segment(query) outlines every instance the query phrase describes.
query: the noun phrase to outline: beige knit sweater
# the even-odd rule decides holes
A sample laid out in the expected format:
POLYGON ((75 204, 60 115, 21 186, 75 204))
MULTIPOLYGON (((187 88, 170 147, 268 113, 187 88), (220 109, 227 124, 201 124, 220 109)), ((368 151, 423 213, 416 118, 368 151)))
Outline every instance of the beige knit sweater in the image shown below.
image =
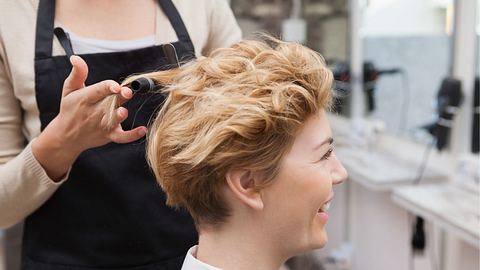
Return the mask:
MULTIPOLYGON (((6 228, 24 219, 46 201, 65 180, 56 183, 51 180, 32 154, 31 143, 40 133, 40 120, 35 96, 34 73, 34 56, 36 13, 39 0, 0 0, 0 10, 2 14, 0 18, 0 228, 6 228)), ((226 1, 222 0, 172 0, 182 17, 192 39, 197 55, 207 54, 214 48, 228 46, 241 38, 241 32, 226 1)), ((158 12, 157 22, 162 25, 160 43, 173 42, 178 39, 167 18, 162 12, 158 12)), ((53 55, 59 55, 65 54, 59 43, 55 38, 53 45, 53 55)))

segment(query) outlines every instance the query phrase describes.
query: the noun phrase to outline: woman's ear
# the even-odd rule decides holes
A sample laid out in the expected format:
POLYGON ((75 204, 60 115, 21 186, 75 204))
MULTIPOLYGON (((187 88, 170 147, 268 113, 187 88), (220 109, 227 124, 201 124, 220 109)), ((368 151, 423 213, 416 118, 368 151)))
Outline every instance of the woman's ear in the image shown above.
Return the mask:
POLYGON ((236 198, 246 205, 256 210, 261 210, 264 208, 264 204, 261 195, 259 191, 256 187, 256 182, 259 179, 255 179, 254 175, 251 171, 242 169, 230 169, 226 174, 226 180, 229 190, 233 193, 236 198))

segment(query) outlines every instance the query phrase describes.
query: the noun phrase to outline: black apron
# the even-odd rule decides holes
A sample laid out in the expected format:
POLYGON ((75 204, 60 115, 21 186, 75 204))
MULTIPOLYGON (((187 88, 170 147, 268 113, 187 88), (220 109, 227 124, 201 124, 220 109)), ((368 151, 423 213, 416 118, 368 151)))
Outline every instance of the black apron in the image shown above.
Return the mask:
MULTIPOLYGON (((197 242, 197 235, 192 219, 187 213, 171 209, 165 205, 165 196, 148 167, 145 156, 145 137, 137 141, 127 144, 112 143, 84 151, 74 163, 68 179, 44 205, 26 219, 24 233, 22 265, 23 269, 50 269, 54 270, 73 269, 133 269, 137 270, 158 269, 180 269, 187 250, 197 242)), ((36 98, 43 130, 58 113, 60 104, 63 83, 72 68, 68 56, 72 53, 68 40, 57 34, 67 56, 51 56, 52 52, 55 0, 40 0, 38 12, 35 51, 35 74, 36 98)), ((165 69, 169 66, 161 45, 131 51, 80 55, 89 65, 88 85, 111 78, 119 82, 130 74, 165 69)), ((162 95, 147 93, 136 95, 124 105, 129 111, 129 118, 122 123, 124 130, 147 124, 163 99, 162 95)), ((183 60, 194 58, 194 48, 183 21, 171 0, 159 0, 160 6, 175 30, 179 41, 172 44, 175 48, 179 58, 183 60)))

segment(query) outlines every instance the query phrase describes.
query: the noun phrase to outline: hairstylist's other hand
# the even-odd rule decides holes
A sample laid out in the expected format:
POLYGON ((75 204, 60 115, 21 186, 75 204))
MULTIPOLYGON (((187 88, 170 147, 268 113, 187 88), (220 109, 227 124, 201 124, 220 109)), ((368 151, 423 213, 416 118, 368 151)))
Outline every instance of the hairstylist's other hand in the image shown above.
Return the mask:
POLYGON ((125 132, 120 125, 128 116, 127 108, 119 107, 116 111, 116 123, 114 129, 108 129, 102 102, 105 97, 117 93, 121 105, 132 97, 132 93, 129 88, 120 86, 117 82, 109 80, 104 81, 85 87, 85 83, 88 73, 88 67, 84 60, 77 56, 72 56, 70 60, 73 67, 70 74, 64 83, 59 114, 50 123, 40 135, 32 144, 32 153, 46 171, 50 178, 54 180, 61 180, 80 153, 88 149, 100 146, 110 142, 126 143, 138 140, 146 134, 146 127, 139 127, 125 132))

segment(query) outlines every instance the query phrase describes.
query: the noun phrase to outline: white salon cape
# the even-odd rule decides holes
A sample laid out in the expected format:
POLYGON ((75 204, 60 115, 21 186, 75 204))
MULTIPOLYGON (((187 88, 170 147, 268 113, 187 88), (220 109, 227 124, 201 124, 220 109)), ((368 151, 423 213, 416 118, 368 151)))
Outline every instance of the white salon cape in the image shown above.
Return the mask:
POLYGON ((197 246, 193 246, 193 247, 189 249, 186 256, 182 266, 181 270, 222 270, 222 269, 215 267, 212 266, 198 260, 196 257, 197 246))

